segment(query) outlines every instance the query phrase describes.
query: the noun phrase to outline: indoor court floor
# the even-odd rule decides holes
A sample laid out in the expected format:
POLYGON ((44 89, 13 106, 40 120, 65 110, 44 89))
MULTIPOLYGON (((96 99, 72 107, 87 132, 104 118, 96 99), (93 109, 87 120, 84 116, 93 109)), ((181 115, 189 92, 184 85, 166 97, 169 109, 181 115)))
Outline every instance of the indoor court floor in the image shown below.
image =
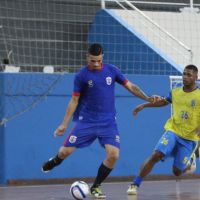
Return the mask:
MULTIPOLYGON (((102 187, 107 196, 106 200, 200 200, 200 179, 192 179, 190 180, 183 180, 175 181, 177 180, 157 181, 144 181, 141 187, 137 196, 134 195, 130 196, 126 196, 126 191, 129 184, 128 182, 110 183, 104 183, 102 187)), ((69 195, 69 191, 70 185, 38 185, 36 186, 16 186, 0 187, 0 200, 73 200, 73 198, 69 195)), ((88 200, 93 198, 89 197, 85 199, 88 200)))

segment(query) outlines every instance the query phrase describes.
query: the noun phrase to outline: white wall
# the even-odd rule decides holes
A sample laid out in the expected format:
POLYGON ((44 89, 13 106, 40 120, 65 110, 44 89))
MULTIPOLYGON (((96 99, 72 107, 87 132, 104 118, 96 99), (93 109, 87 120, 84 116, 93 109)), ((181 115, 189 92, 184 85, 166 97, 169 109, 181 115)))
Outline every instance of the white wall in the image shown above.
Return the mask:
POLYGON ((155 12, 145 11, 144 14, 146 15, 161 27, 164 29, 174 37, 180 42, 192 49, 193 55, 193 59, 191 63, 190 53, 179 44, 173 40, 166 34, 164 33, 158 28, 143 17, 142 15, 135 11, 119 10, 113 10, 115 14, 120 17, 133 28, 140 33, 158 48, 167 55, 178 64, 183 67, 188 64, 192 63, 200 67, 200 14, 196 13, 182 12, 155 12))

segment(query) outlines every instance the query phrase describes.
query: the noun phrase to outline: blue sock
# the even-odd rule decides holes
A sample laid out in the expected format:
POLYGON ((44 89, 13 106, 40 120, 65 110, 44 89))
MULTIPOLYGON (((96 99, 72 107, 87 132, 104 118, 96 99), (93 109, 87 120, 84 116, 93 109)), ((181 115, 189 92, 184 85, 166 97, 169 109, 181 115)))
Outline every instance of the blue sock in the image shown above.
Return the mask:
POLYGON ((142 181, 142 178, 139 176, 138 176, 134 179, 133 184, 138 186, 139 187, 142 181))

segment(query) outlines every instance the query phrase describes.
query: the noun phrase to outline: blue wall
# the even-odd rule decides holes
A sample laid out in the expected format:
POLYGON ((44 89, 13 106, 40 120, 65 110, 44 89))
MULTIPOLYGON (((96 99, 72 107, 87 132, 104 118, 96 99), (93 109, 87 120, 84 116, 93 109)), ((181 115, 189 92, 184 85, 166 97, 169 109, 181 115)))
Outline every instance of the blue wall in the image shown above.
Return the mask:
MULTIPOLYGON (((50 94, 34 108, 6 124, 6 126, 2 127, 0 136, 1 142, 0 149, 1 163, 0 176, 0 183, 4 183, 8 180, 25 179, 43 179, 60 178, 83 177, 92 177, 96 175, 98 166, 104 158, 104 150, 96 143, 85 149, 78 150, 61 165, 54 170, 47 174, 41 172, 41 165, 50 157, 55 155, 58 149, 65 139, 70 129, 66 131, 65 137, 60 137, 54 138, 53 133, 63 118, 67 104, 71 96, 73 81, 73 74, 66 74, 62 80, 50 94)), ((116 90, 116 107, 118 114, 117 119, 121 136, 121 156, 115 168, 110 176, 128 176, 135 175, 138 171, 141 164, 151 153, 157 141, 163 133, 163 126, 165 122, 170 115, 170 106, 158 108, 147 109, 140 113, 136 118, 132 116, 132 109, 143 101, 128 93, 123 87, 117 85, 116 90)), ((168 76, 147 76, 127 75, 127 78, 137 84, 148 94, 154 94, 167 95, 169 91, 169 80, 168 76)), ((158 164, 151 174, 171 174, 171 160, 158 164)), ((23 76, 27 76, 21 74, 19 80, 23 81, 23 76)), ((70 128, 74 125, 71 122, 70 128)), ((17 73, 16 78, 20 75, 17 73)))
POLYGON ((125 73, 135 74, 139 74, 170 75, 180 75, 181 68, 146 39, 139 33, 127 24, 127 23, 117 16, 110 10, 99 10, 96 14, 88 35, 88 40, 90 43, 97 42, 101 43, 103 45, 105 52, 105 56, 104 58, 105 62, 114 64, 119 67, 125 73))
MULTIPOLYGON (((4 127, 2 126, 0 126, 0 183, 5 181, 5 169, 4 171, 5 167, 4 162, 5 157, 4 154, 5 156, 4 148, 5 150, 4 145, 5 145, 4 134, 4 127)), ((2 97, 4 85, 4 77, 1 77, 0 80, 0 96, 1 94, 0 100, 0 116, 3 116, 4 109, 2 105, 4 105, 3 99, 4 100, 2 97)))

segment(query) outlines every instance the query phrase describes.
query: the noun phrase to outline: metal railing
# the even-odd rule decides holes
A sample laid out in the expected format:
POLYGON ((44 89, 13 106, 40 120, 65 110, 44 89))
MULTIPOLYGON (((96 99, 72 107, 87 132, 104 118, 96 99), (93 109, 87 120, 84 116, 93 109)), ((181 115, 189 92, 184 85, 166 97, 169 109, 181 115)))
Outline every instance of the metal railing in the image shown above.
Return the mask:
MULTIPOLYGON (((119 0, 101 0, 101 5, 103 5, 102 9, 105 8, 106 8, 106 1, 111 1, 116 3, 122 8, 127 10, 127 8, 124 8, 126 7, 122 5, 122 3, 126 3, 129 7, 133 9, 141 15, 148 21, 155 26, 159 30, 164 33, 170 38, 174 41, 189 53, 190 56, 189 61, 191 64, 193 61, 193 54, 192 49, 179 40, 171 34, 165 29, 159 25, 159 24, 154 21, 143 12, 135 6, 134 7, 133 3, 138 3, 138 1, 119 0)), ((193 0, 190 0, 190 8, 193 9, 194 9, 194 7, 193 0)), ((159 3, 157 2, 152 2, 153 3, 159 3)), ((150 3, 150 2, 146 2, 146 3, 150 3)), ((144 2, 141 3, 145 3, 145 1, 144 2)), ((177 4, 179 3, 174 3, 177 4)), ((186 3, 185 5, 187 5, 186 3)))
MULTIPOLYGON (((188 2, 189 3, 182 3, 177 0, 176 4, 175 2, 162 2, 146 1, 128 1, 135 4, 150 4, 154 5, 152 4, 156 5, 154 4, 159 5, 170 5, 185 6, 189 6, 193 11, 195 5, 196 6, 200 6, 200 4, 194 3, 193 0, 189 0, 191 1, 188 0, 188 2)), ((107 2, 112 2, 115 0, 101 0, 101 3, 102 9, 106 7, 106 2, 109 3, 107 2)), ((123 2, 126 0, 118 0, 118 2, 123 2)))

